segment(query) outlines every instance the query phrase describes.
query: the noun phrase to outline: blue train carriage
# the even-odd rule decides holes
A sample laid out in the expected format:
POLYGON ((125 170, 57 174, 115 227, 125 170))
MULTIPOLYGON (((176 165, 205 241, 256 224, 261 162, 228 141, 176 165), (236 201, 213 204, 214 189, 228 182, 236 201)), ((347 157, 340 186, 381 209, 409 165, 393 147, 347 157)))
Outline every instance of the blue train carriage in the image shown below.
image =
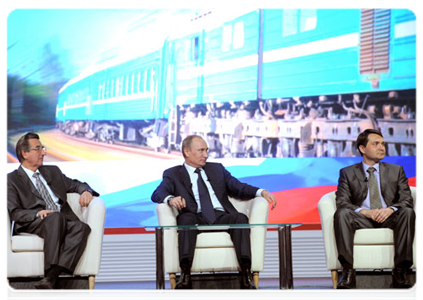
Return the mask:
POLYGON ((92 139, 112 143, 119 141, 139 144, 150 138, 157 140, 157 136, 154 132, 166 130, 165 125, 158 129, 155 120, 167 117, 166 112, 160 99, 160 86, 162 50, 134 58, 118 57, 104 62, 86 70, 84 73, 68 82, 59 92, 56 117, 59 127, 67 134, 82 136, 92 139))
MULTIPOLYGON (((193 133, 203 135, 209 142, 211 152, 217 151, 219 156, 222 154, 222 142, 230 148, 232 143, 232 139, 242 139, 242 121, 231 117, 243 113, 241 107, 249 106, 249 102, 256 102, 259 85, 258 81, 259 73, 258 69, 260 29, 260 10, 249 10, 241 9, 237 11, 219 10, 210 11, 198 16, 190 21, 189 30, 185 32, 179 32, 178 36, 169 41, 174 52, 171 68, 174 72, 174 94, 178 120, 174 122, 170 119, 171 127, 176 128, 180 134, 178 139, 169 143, 176 148, 179 142, 185 136, 193 133)), ((252 117, 250 113, 244 110, 248 118, 252 117)))
POLYGON ((262 95, 262 99, 273 99, 273 114, 278 123, 279 137, 277 151, 279 157, 330 156, 350 156, 357 155, 354 144, 357 134, 366 128, 381 128, 387 142, 389 155, 415 155, 415 79, 416 71, 415 16, 411 11, 395 9, 368 9, 364 10, 342 9, 286 9, 282 10, 264 10, 262 95))

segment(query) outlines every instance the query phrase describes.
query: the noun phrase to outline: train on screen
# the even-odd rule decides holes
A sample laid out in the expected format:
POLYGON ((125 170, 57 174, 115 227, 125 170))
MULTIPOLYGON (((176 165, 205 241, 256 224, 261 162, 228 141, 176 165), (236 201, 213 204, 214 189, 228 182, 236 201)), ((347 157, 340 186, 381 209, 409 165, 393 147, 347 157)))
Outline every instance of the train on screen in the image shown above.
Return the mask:
POLYGON ((378 128, 384 134, 388 156, 416 155, 416 18, 412 11, 400 9, 259 9, 224 18, 215 11, 211 11, 190 20, 189 31, 182 31, 167 37, 158 49, 126 61, 109 61, 69 81, 59 92, 56 116, 58 126, 64 133, 104 142, 145 146, 158 151, 179 150, 181 139, 190 134, 200 134, 208 140, 211 155, 219 157, 333 157, 357 155, 354 142, 358 133, 367 128, 378 128))

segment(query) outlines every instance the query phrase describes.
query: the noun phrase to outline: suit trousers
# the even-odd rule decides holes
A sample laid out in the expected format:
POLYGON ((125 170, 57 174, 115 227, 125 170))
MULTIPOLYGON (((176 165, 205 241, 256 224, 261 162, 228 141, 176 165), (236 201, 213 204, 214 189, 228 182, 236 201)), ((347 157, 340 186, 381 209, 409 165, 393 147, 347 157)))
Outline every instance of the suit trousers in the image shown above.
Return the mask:
POLYGON ((57 265, 65 268, 65 271, 71 274, 73 273, 86 247, 88 237, 91 231, 89 225, 79 220, 68 220, 64 214, 59 212, 55 212, 50 214, 40 222, 36 222, 37 226, 30 226, 26 232, 36 234, 44 239, 44 267, 46 272, 53 266, 57 265))
MULTIPOLYGON (((251 255, 250 232, 250 228, 244 228, 242 229, 229 229, 228 232, 234 245, 235 250, 238 262, 241 268, 246 267, 250 268, 251 262, 251 255)), ((181 268, 183 267, 183 264, 188 264, 190 268, 193 262, 198 230, 178 230, 178 237, 179 257, 181 268)), ((239 212, 231 213, 215 210, 216 218, 215 222, 212 224, 248 224, 249 222, 247 216, 239 212)), ((177 225, 192 225, 196 224, 203 225, 208 224, 203 218, 201 213, 184 212, 178 215, 177 220, 177 225)))
POLYGON ((352 268, 354 263, 353 258, 354 236, 356 230, 366 228, 389 228, 393 230, 395 255, 394 260, 395 267, 411 268, 413 261, 413 245, 415 230, 415 212, 413 208, 403 207, 394 212, 384 223, 378 223, 366 217, 362 214, 349 209, 338 209, 334 216, 334 225, 335 235, 338 252, 338 258, 341 264, 345 267, 345 265, 352 268))

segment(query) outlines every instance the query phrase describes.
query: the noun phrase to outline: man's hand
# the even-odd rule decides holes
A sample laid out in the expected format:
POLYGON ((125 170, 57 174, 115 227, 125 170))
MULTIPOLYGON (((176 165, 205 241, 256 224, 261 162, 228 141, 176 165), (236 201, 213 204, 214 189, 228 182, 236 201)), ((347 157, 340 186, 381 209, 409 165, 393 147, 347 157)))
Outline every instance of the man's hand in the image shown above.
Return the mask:
POLYGON ((85 191, 80 195, 79 202, 82 208, 83 207, 87 207, 93 199, 93 197, 91 193, 87 191, 85 191))
POLYGON ((382 223, 386 221, 391 215, 394 211, 392 208, 382 208, 380 209, 370 209, 372 210, 364 209, 360 210, 360 213, 364 214, 367 218, 371 219, 379 223, 382 223))
POLYGON ((39 218, 44 219, 48 215, 53 212, 56 212, 53 210, 42 210, 38 212, 38 217, 41 217, 39 218))
POLYGON ((268 202, 272 204, 272 205, 271 209, 273 210, 276 206, 277 203, 276 198, 275 196, 268 191, 267 190, 263 190, 261 193, 262 197, 266 199, 268 202))
POLYGON ((186 207, 186 203, 185 199, 180 196, 176 196, 178 197, 174 197, 168 200, 168 204, 173 207, 177 209, 178 210, 180 210, 186 207))

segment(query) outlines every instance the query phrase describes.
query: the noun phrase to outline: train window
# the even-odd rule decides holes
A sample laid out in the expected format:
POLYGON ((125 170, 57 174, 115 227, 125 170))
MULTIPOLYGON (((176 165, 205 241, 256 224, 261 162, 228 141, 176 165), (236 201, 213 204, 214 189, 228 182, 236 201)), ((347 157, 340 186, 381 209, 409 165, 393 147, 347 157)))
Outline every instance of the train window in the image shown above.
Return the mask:
POLYGON ((101 99, 104 99, 105 93, 105 83, 103 80, 102 87, 102 92, 101 99))
POLYGON ((135 75, 136 74, 132 73, 131 78, 131 85, 129 93, 130 94, 134 93, 134 87, 135 75))
POLYGON ((145 71, 141 71, 143 72, 140 72, 140 81, 139 90, 140 92, 144 92, 145 90, 144 86, 145 87, 144 79, 145 77, 145 71))
POLYGON ((101 83, 100 85, 99 83, 98 90, 98 94, 97 99, 101 99, 102 87, 101 83))
POLYGON ((296 9, 285 9, 283 10, 282 21, 282 35, 283 37, 296 34, 297 32, 298 14, 298 10, 296 9))
POLYGON ((141 77, 139 70, 136 77, 136 81, 134 85, 134 93, 138 93, 139 91, 140 79, 140 75, 141 77))
POLYGON ((110 95, 110 83, 108 79, 106 82, 106 99, 108 99, 110 95))
POLYGON ((112 79, 111 82, 111 90, 110 94, 112 98, 115 97, 114 91, 115 92, 114 86, 115 88, 114 83, 114 79, 112 79))
POLYGON ((120 96, 120 81, 118 76, 116 79, 116 86, 115 90, 116 92, 116 96, 120 96))
POLYGON ((125 84, 124 95, 128 95, 129 83, 129 75, 127 75, 125 80, 125 84))
POLYGON ((237 22, 234 26, 233 46, 233 49, 239 49, 243 47, 244 45, 244 22, 240 21, 241 22, 237 22))
POLYGON ((192 54, 191 59, 194 61, 198 60, 199 56, 199 37, 197 36, 192 39, 192 45, 191 50, 192 48, 192 54))
POLYGON ((150 91, 150 83, 151 71, 150 69, 146 69, 145 84, 145 91, 150 91))
POLYGON ((300 32, 302 32, 312 30, 316 28, 317 19, 316 16, 316 9, 302 9, 300 12, 300 32))
POLYGON ((284 9, 282 15, 282 36, 284 37, 296 34, 302 32, 309 31, 315 29, 317 25, 316 9, 284 9))
POLYGON ((232 26, 230 25, 226 25, 223 27, 222 34, 222 50, 223 52, 227 52, 230 50, 232 41, 232 26))
POLYGON ((120 76, 119 91, 119 95, 120 97, 123 93, 123 85, 124 83, 123 76, 120 76))

